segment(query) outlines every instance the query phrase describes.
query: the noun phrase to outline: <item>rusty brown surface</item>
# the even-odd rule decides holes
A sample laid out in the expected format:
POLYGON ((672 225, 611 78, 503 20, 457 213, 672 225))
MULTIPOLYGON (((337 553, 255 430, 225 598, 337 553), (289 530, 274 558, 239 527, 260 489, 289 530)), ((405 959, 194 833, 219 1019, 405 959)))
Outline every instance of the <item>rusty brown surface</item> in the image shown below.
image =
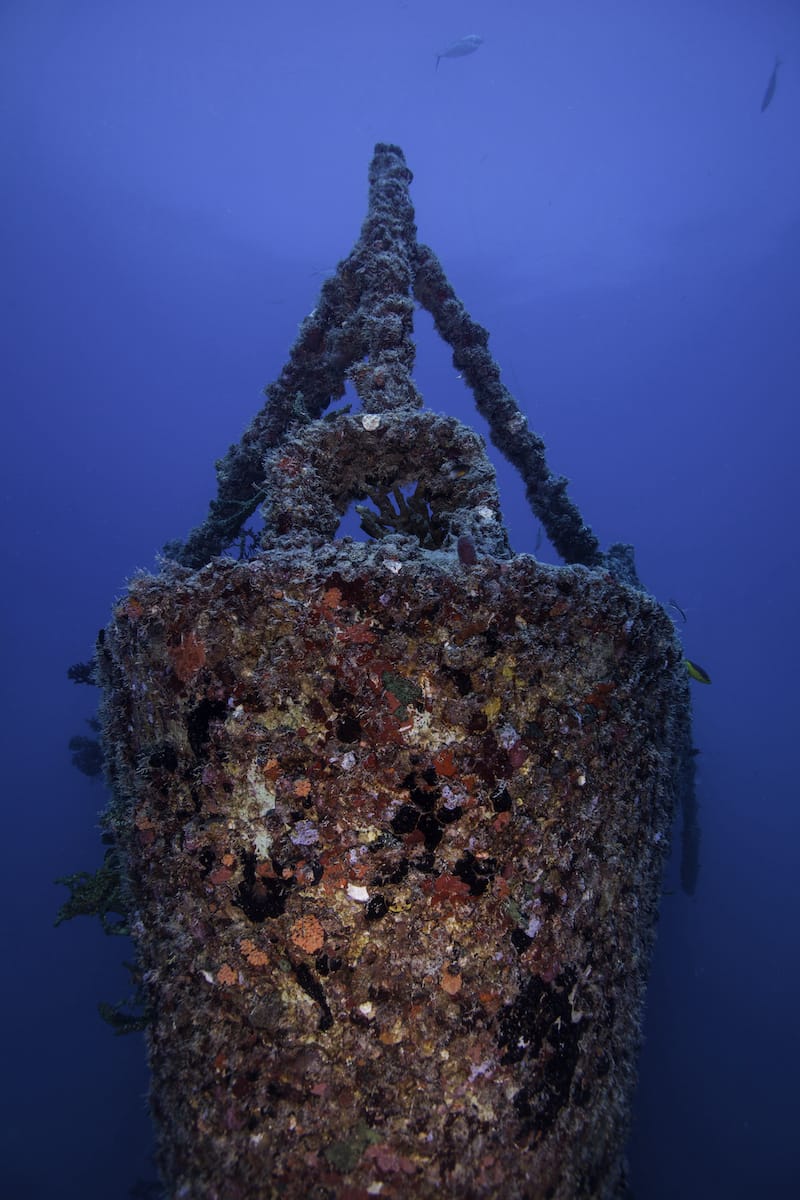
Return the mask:
POLYGON ((116 609, 99 651, 115 832, 131 887, 134 932, 155 1017, 148 1039, 160 1163, 171 1198, 250 1200, 261 1197, 490 1197, 573 1200, 623 1195, 624 1149, 646 971, 673 809, 678 759, 686 744, 687 680, 670 621, 652 599, 600 572, 417 547, 405 538, 365 544, 339 543, 137 579, 116 609))

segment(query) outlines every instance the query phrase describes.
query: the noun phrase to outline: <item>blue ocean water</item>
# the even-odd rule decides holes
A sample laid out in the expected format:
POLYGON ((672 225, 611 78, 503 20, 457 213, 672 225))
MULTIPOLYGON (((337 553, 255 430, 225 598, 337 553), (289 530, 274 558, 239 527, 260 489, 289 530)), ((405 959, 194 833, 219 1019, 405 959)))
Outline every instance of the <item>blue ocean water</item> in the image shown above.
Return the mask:
MULTIPOLYGON (((800 280, 800 12, 794 2, 561 0, 557 3, 377 0, 285 4, 202 0, 5 0, 0 9, 3 444, 3 988, 4 1073, 0 1189, 15 1200, 126 1200, 153 1178, 142 1036, 116 1038, 97 1016, 96 1001, 125 998, 130 949, 88 920, 52 928, 64 892, 52 879, 101 862, 97 822, 104 787, 73 770, 67 744, 93 714, 97 695, 67 680, 67 666, 86 657, 126 579, 202 518, 214 487, 213 464, 257 411, 325 277, 351 248, 366 210, 366 169, 376 140, 400 143, 410 164, 420 238, 433 246, 471 315, 487 327, 505 379, 602 542, 632 541, 644 585, 685 609, 684 646, 714 680, 694 690, 701 834, 701 874, 693 898, 680 892, 677 860, 669 868, 648 1001, 630 1153, 635 1200, 779 1197, 797 1195, 798 953, 797 614, 800 609, 797 478, 800 280), (436 61, 435 54, 473 31, 485 39, 473 54, 436 61), (776 54, 783 60, 770 104, 761 109, 776 54)), ((481 424, 426 315, 419 313, 417 380, 429 406, 481 424)), ((513 547, 533 551, 539 533, 512 470, 495 456, 513 547)))

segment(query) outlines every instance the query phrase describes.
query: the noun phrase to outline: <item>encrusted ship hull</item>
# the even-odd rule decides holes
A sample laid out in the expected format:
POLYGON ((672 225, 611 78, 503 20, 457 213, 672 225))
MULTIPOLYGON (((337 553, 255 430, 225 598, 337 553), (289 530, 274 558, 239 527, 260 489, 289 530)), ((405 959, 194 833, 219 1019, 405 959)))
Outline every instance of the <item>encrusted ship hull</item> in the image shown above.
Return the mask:
POLYGON ((645 979, 682 757, 688 744, 686 675, 670 621, 652 599, 602 570, 543 566, 527 555, 501 559, 464 549, 424 550, 407 537, 368 543, 340 542, 139 578, 119 605, 99 648, 114 830, 130 889, 133 926, 153 1020, 147 1035, 161 1168, 170 1196, 200 1200, 256 1200, 261 1197, 486 1197, 585 1200, 624 1195, 624 1154, 645 979))
MULTIPOLYGON (((369 210, 358 243, 324 287, 262 409, 217 466, 218 491, 205 522, 167 552, 174 561, 157 576, 135 578, 98 645, 95 673, 104 690, 104 750, 113 799, 106 821, 111 845, 98 910, 106 915, 109 888, 135 935, 142 980, 160 1168, 170 1200, 333 1200, 406 1199, 605 1200, 625 1194, 624 1152, 647 967, 673 810, 690 777, 688 679, 671 621, 638 584, 630 546, 601 549, 502 380, 484 331, 461 305, 431 249, 417 244, 408 168, 398 147, 380 144, 371 165, 369 210), (567 566, 549 567, 511 551, 483 439, 460 421, 425 411, 413 378, 415 301, 429 310, 500 451, 519 469, 533 513, 567 566), (353 504, 371 541, 336 539, 340 520, 353 504), (324 412, 351 383, 361 407, 324 412), (259 506, 265 519, 258 545, 243 524, 259 506), (238 541, 243 560, 218 557, 238 541)), ((82 892, 72 908, 89 910, 82 892)))

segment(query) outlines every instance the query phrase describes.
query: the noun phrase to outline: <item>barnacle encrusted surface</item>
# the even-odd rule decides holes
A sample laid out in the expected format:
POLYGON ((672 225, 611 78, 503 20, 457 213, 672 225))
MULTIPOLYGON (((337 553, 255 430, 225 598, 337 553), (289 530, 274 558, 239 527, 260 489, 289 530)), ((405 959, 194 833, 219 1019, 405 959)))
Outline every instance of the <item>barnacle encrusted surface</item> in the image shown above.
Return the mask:
MULTIPOLYGON (((511 554, 501 512, 494 470, 486 454, 483 438, 459 420, 439 414, 404 409, 386 414, 335 417, 329 421, 311 422, 265 459, 264 509, 265 527, 261 541, 265 548, 304 546, 332 540, 350 501, 376 494, 387 497, 391 489, 414 484, 424 498, 423 508, 431 511, 437 536, 427 539, 424 526, 412 543, 441 545, 445 539, 455 543, 459 535, 471 536, 481 549, 503 559, 511 554)), ((384 536, 377 521, 371 535, 384 536)))
POLYGON ((131 893, 133 926, 154 1017, 148 1038, 161 1166, 170 1196, 204 1200, 251 1200, 262 1197, 490 1197, 574 1200, 622 1195, 624 1146, 643 991, 687 712, 685 672, 669 619, 651 598, 596 570, 546 567, 527 556, 462 563, 454 552, 421 550, 408 539, 392 536, 376 544, 334 543, 313 552, 274 552, 242 565, 221 559, 195 573, 180 568, 134 581, 100 644, 107 756, 115 795, 113 821, 131 893))

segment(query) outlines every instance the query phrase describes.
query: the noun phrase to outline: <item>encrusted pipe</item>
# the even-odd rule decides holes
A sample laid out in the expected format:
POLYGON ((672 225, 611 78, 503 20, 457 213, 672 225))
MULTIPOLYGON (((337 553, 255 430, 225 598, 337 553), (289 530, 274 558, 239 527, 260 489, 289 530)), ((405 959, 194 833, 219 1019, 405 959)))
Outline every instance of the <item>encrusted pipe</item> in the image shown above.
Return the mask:
MULTIPOLYGON (((378 413, 418 408, 423 403, 411 376, 415 355, 413 336, 414 297, 432 313, 439 334, 451 345, 455 364, 473 390, 478 409, 489 424, 493 443, 522 474, 528 500, 553 545, 566 561, 614 568, 614 560, 603 557, 596 538, 566 493, 567 479, 553 475, 546 464, 544 442, 533 432, 500 378, 500 372, 488 349, 488 333, 471 318, 455 294, 433 250, 418 244, 409 188, 412 177, 399 146, 377 144, 370 168, 368 212, 357 243, 331 279, 324 282, 316 309, 305 320, 280 377, 266 389, 267 402, 241 438, 217 464, 218 492, 205 522, 191 532, 185 543, 175 541, 164 547, 169 558, 197 569, 230 545, 263 499, 264 457, 344 394, 346 379, 352 380, 365 413, 378 413)), ((628 579, 636 579, 630 554, 623 565, 628 579)))

